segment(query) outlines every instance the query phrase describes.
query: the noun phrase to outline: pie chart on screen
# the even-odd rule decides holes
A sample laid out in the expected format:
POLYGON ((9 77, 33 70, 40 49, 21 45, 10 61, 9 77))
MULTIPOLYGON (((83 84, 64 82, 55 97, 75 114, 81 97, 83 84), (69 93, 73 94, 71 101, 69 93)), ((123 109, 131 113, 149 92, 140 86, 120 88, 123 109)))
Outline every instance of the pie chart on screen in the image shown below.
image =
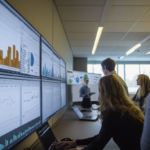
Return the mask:
POLYGON ((31 54, 31 66, 35 65, 34 64, 34 57, 32 53, 31 54))

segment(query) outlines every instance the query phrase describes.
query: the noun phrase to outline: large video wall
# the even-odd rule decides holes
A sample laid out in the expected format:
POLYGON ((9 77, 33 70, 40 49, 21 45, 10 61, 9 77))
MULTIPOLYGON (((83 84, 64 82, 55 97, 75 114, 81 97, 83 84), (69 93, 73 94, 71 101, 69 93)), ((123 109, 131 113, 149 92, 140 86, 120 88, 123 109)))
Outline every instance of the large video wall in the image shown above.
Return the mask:
POLYGON ((0 150, 9 150, 17 144, 22 140, 33 132, 43 124, 46 121, 55 115, 59 111, 66 106, 66 63, 56 52, 46 40, 19 14, 6 2, 4 0, 0 0, 0 96, 1 94, 0 101, 0 150))

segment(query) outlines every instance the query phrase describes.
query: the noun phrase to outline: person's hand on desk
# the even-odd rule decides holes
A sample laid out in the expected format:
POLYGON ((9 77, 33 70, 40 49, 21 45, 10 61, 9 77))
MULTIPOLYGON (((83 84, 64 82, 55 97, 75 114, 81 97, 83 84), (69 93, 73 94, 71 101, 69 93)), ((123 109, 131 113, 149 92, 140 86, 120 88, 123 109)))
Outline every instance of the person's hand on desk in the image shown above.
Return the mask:
POLYGON ((64 150, 67 150, 71 148, 76 147, 76 141, 57 141, 59 142, 55 142, 53 145, 53 146, 57 146, 57 150, 58 149, 62 147, 65 146, 64 150))

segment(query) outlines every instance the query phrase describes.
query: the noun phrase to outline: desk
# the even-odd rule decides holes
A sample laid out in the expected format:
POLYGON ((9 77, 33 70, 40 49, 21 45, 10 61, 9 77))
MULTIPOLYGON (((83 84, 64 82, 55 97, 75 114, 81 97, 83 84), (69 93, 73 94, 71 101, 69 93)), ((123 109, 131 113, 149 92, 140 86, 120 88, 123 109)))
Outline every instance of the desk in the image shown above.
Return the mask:
MULTIPOLYGON (((101 126, 101 121, 98 120, 93 122, 94 121, 80 121, 79 118, 73 110, 72 108, 69 108, 66 112, 65 114, 59 123, 53 128, 53 132, 57 139, 67 138, 67 137, 75 139, 81 139, 94 136, 95 135, 99 133, 101 126)), ((116 145, 112 139, 111 139, 104 149, 105 150, 119 150, 118 146, 116 145)), ((92 112, 81 112, 84 114, 93 115, 97 115, 98 111, 96 110, 92 110, 92 112)), ((40 145, 34 150, 42 150, 40 145)))

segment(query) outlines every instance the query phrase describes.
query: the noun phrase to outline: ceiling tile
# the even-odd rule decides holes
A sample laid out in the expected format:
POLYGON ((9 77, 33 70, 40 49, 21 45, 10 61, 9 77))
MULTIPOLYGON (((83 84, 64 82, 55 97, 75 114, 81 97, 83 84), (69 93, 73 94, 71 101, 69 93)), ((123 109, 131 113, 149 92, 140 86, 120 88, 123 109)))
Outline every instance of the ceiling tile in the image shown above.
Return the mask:
POLYGON ((113 41, 111 40, 116 41, 117 39, 117 41, 121 39, 126 33, 124 32, 119 32, 121 33, 117 32, 116 33, 114 32, 109 32, 111 33, 107 32, 103 32, 101 36, 100 41, 113 41))
POLYGON ((118 41, 101 41, 101 39, 98 45, 101 46, 116 46, 118 43, 118 41))
POLYGON ((148 0, 114 0, 112 4, 113 5, 119 5, 124 6, 122 5, 135 6, 139 6, 137 5, 141 6, 145 6, 150 5, 150 1, 148 0))
POLYGON ((105 5, 105 1, 107 0, 55 0, 56 5, 105 5))
POLYGON ((140 21, 147 22, 145 21, 149 21, 150 23, 150 8, 149 11, 144 15, 140 21))
POLYGON ((135 22, 106 22, 104 28, 103 32, 128 32, 130 28, 134 25, 135 22))
POLYGON ((99 23, 103 9, 103 6, 57 6, 60 16, 62 21, 98 21, 99 23))
POLYGON ((145 38, 150 35, 150 32, 130 32, 132 33, 128 33, 126 37, 125 36, 124 41, 138 41, 136 42, 140 41, 139 42, 145 38))
POLYGON ((138 20, 149 8, 149 6, 112 6, 109 12, 109 14, 107 18, 107 21, 116 21, 123 22, 121 21, 125 22, 127 21, 130 22, 138 21, 138 20))
POLYGON ((133 26, 135 27, 130 31, 133 32, 150 32, 150 22, 139 22, 135 25, 137 26, 133 26))
POLYGON ((94 42, 94 40, 90 41, 92 40, 70 40, 69 42, 71 46, 93 46, 94 42))
POLYGON ((69 40, 93 40, 96 36, 96 32, 94 33, 67 33, 67 36, 69 40))
POLYGON ((84 52, 88 51, 92 51, 92 48, 94 47, 90 46, 92 47, 88 46, 72 46, 72 51, 86 51, 84 52))
POLYGON ((98 23, 100 22, 63 22, 64 27, 66 32, 76 32, 74 33, 79 32, 92 32, 96 33, 98 29, 98 23))

